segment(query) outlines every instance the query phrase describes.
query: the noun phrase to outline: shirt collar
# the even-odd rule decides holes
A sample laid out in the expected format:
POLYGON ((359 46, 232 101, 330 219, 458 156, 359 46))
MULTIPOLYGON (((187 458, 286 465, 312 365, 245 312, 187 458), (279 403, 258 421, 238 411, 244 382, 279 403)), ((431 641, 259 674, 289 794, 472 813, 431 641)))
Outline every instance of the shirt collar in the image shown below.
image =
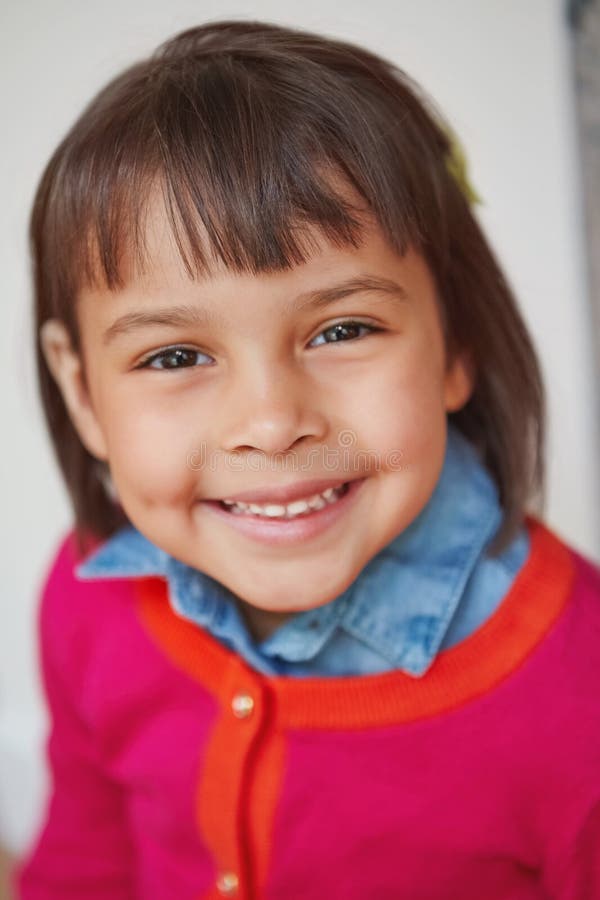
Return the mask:
POLYGON ((232 594, 220 582, 168 555, 131 526, 124 527, 77 566, 76 575, 81 578, 159 576, 166 578, 171 605, 177 612, 218 636, 227 637, 234 628, 242 638, 247 654, 283 658, 291 662, 312 659, 339 628, 383 656, 393 666, 420 677, 431 665, 457 608, 467 582, 483 550, 497 530, 502 518, 496 485, 472 445, 450 422, 443 468, 431 498, 416 519, 372 559, 344 592, 322 607, 299 613, 285 622, 256 648, 246 629, 232 594))
POLYGON ((383 656, 393 666, 414 675, 422 675, 431 664, 442 643, 470 576, 487 543, 496 532, 502 518, 496 485, 480 460, 475 449, 454 426, 449 426, 447 447, 443 467, 434 492, 419 516, 368 563, 347 590, 325 606, 299 614, 282 625, 260 646, 263 652, 274 656, 283 646, 288 660, 311 658, 318 653, 336 628, 340 628, 383 656))

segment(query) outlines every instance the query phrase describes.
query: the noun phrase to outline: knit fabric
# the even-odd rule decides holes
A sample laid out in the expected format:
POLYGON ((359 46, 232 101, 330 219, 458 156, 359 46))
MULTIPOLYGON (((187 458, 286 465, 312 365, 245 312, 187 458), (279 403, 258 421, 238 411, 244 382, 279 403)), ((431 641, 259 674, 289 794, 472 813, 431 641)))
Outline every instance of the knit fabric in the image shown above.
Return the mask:
POLYGON ((177 615, 169 604, 164 579, 153 577, 82 582, 73 577, 76 558, 72 533, 62 543, 43 588, 40 624, 43 674, 53 722, 48 748, 54 787, 38 841, 17 873, 21 900, 133 900, 182 900, 234 896, 248 900, 366 900, 596 900, 600 892, 600 570, 536 518, 526 518, 532 549, 506 596, 485 623, 457 645, 440 652, 424 677, 416 679, 401 671, 359 676, 297 679, 262 675, 206 632, 177 615))

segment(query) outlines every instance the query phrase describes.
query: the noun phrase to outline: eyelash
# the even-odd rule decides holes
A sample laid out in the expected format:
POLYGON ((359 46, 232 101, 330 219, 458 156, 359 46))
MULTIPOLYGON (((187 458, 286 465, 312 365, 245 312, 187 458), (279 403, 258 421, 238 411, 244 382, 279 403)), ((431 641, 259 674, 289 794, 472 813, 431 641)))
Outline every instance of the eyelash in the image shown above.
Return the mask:
MULTIPOLYGON (((135 369, 152 368, 156 371, 177 371, 186 368, 193 368, 196 366, 175 366, 170 368, 152 367, 150 364, 156 360, 161 360, 168 356, 176 353, 180 351, 198 355, 209 356, 200 351, 180 345, 173 345, 155 353, 140 362, 135 369)), ((345 320, 332 324, 315 336, 318 337, 340 327, 354 326, 359 328, 366 329, 368 334, 373 334, 384 330, 380 327, 353 320, 345 320)), ((337 340, 323 342, 319 346, 338 343, 337 340)), ((344 339, 340 339, 339 343, 352 342, 361 338, 354 338, 349 341, 344 339)))

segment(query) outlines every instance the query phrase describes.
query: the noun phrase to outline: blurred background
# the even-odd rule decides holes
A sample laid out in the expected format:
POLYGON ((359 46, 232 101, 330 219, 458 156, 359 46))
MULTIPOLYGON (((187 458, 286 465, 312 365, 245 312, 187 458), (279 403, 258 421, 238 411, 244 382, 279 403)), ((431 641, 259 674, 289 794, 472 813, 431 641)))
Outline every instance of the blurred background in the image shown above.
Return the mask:
POLYGON ((103 5, 63 0, 22 0, 18 4, 5 0, 0 10, 0 86, 4 125, 0 173, 2 204, 0 251, 4 325, 0 330, 1 399, 3 428, 1 483, 3 503, 0 617, 0 860, 23 851, 38 826, 48 781, 44 766, 45 715, 36 660, 35 611, 45 570, 72 518, 45 432, 34 377, 26 223, 37 181, 51 152, 88 100, 109 78, 176 32, 205 21, 227 18, 260 19, 308 29, 362 43, 397 63, 418 81, 443 110, 465 145, 473 183, 484 202, 477 212, 513 286, 541 357, 550 403, 547 523, 580 551, 600 562, 600 10, 598 0, 485 0, 418 0, 344 0, 303 0, 302 5, 278 0, 224 3, 199 0, 104 0, 103 5))

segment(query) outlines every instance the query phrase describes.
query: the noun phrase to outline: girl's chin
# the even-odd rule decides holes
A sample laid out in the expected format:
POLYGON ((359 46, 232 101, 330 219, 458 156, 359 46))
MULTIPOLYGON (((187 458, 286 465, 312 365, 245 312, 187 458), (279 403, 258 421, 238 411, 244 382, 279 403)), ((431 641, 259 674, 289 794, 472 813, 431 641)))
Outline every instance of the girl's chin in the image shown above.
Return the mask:
POLYGON ((322 595, 313 591, 304 603, 302 598, 297 598, 292 606, 282 606, 280 598, 269 595, 244 594, 236 593, 235 596, 240 604, 265 616, 288 618, 325 606, 343 592, 344 588, 341 585, 339 590, 332 594, 322 595))
POLYGON ((275 631, 284 624, 302 613, 325 605, 327 601, 316 605, 313 598, 305 607, 292 610, 284 610, 259 607, 247 602, 238 603, 238 607, 247 627, 255 641, 259 642, 267 638, 275 631))

